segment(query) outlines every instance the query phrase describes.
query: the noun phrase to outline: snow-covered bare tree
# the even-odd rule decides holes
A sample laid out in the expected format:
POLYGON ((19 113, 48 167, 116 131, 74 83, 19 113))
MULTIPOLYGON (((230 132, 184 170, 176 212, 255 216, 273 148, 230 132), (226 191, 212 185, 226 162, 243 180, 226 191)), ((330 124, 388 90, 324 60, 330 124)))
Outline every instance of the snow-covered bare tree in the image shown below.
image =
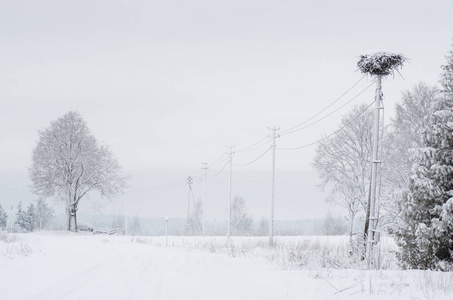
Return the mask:
POLYGON ((111 229, 119 229, 124 231, 125 229, 125 217, 123 215, 117 214, 119 215, 115 216, 113 220, 111 225, 111 229))
POLYGON ((328 236, 341 235, 345 234, 348 230, 347 225, 344 219, 338 217, 334 217, 330 211, 329 210, 321 226, 321 233, 328 236))
POLYGON ((194 201, 194 207, 191 213, 190 217, 188 221, 187 232, 187 234, 196 235, 198 235, 202 233, 202 223, 203 209, 202 202, 199 198, 198 200, 194 201))
POLYGON ((253 220, 248 214, 244 199, 242 197, 236 196, 233 201, 231 208, 231 231, 233 235, 240 235, 251 234, 252 224, 253 224, 253 220))
POLYGON ((5 211, 1 205, 0 203, 0 230, 5 230, 7 227, 7 221, 8 217, 5 211))
POLYGON ((97 142, 95 138, 90 132, 85 122, 77 112, 72 111, 50 124, 48 128, 39 132, 39 139, 36 147, 33 152, 33 159, 30 171, 30 176, 32 183, 32 189, 35 194, 45 197, 54 197, 64 202, 68 218, 67 229, 77 231, 77 213, 79 202, 89 193, 96 190, 102 197, 110 198, 122 192, 126 182, 125 178, 122 174, 119 164, 108 147, 97 142))
POLYGON ((133 235, 140 235, 141 233, 141 223, 140 218, 136 215, 132 220, 129 227, 128 228, 128 234, 133 235))
POLYGON ((322 141, 317 147, 313 165, 317 171, 321 179, 321 185, 323 189, 328 189, 330 193, 327 201, 335 203, 347 209, 348 213, 349 227, 349 232, 352 237, 355 217, 360 212, 365 213, 367 208, 368 194, 370 178, 371 162, 372 137, 373 119, 373 112, 367 109, 367 105, 360 105, 353 108, 347 115, 342 118, 340 126, 341 130, 335 135, 322 141))
POLYGON ((399 256, 403 266, 407 268, 453 270, 453 50, 447 57, 447 64, 442 67, 443 72, 441 79, 442 90, 438 100, 434 102, 428 128, 423 132, 423 147, 417 148, 413 153, 415 161, 409 183, 408 190, 404 193, 401 205, 403 224, 393 231, 401 248, 399 256))
POLYGON ((260 236, 265 236, 269 234, 269 221, 262 217, 258 223, 257 226, 255 233, 255 235, 260 236))
POLYGON ((43 199, 39 199, 37 202, 35 212, 35 228, 39 228, 39 230, 40 230, 46 227, 52 218, 54 213, 54 210, 50 207, 48 205, 43 199))

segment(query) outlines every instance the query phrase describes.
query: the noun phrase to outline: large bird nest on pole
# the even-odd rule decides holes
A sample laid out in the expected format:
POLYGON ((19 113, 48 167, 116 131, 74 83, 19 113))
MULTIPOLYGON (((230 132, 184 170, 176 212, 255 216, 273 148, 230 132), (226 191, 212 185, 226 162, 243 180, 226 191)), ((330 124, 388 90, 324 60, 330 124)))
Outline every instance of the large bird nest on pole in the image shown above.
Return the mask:
POLYGON ((406 59, 402 54, 397 53, 385 52, 382 51, 369 54, 361 55, 357 65, 361 72, 365 74, 376 75, 381 75, 386 76, 394 73, 395 69, 396 71, 399 66, 401 68, 406 59))

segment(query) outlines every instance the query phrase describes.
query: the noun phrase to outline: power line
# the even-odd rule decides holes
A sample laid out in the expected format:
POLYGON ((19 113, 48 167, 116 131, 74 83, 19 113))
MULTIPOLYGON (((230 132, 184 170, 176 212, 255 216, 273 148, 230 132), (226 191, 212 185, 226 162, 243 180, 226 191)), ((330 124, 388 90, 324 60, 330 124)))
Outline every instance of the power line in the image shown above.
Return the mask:
MULTIPOLYGON (((241 180, 235 180, 234 183, 240 185, 259 186, 269 186, 269 183, 262 181, 241 180)), ((278 186, 298 187, 301 187, 299 183, 290 183, 279 181, 275 181, 275 185, 278 186)), ((216 179, 212 179, 211 182, 216 183, 223 183, 228 182, 228 179, 223 178, 220 178, 216 179)))
POLYGON ((160 186, 149 190, 147 189, 143 189, 142 188, 143 192, 156 191, 166 190, 171 189, 185 185, 185 183, 179 183, 181 184, 166 185, 160 186))
POLYGON ((210 167, 211 166, 215 165, 221 162, 223 157, 228 153, 224 152, 217 160, 212 163, 209 163, 210 167))
POLYGON ((196 187, 200 184, 203 179, 204 176, 202 174, 197 180, 195 184, 193 185, 196 187))
POLYGON ((251 164, 255 162, 265 155, 271 148, 272 150, 272 147, 269 147, 267 150, 258 157, 255 159, 247 163, 243 164, 233 164, 236 166, 243 166, 251 164))
POLYGON ((221 173, 222 173, 222 172, 229 163, 229 160, 228 160, 219 172, 215 175, 208 177, 208 179, 209 179, 213 178, 217 176, 221 173))
POLYGON ((249 151, 254 149, 250 149, 252 148, 259 144, 260 143, 264 140, 268 138, 267 134, 266 136, 261 139, 257 142, 252 145, 247 147, 240 150, 235 151, 236 153, 240 152, 244 152, 249 151))
MULTIPOLYGON (((268 186, 269 184, 265 182, 258 182, 239 180, 235 180, 234 183, 238 185, 255 186, 268 186)), ((221 184, 228 182, 228 179, 214 179, 210 181, 216 183, 223 183, 221 184)))
POLYGON ((364 75, 354 84, 345 92, 341 95, 335 100, 330 104, 322 110, 310 118, 303 122, 297 125, 285 130, 281 131, 281 133, 285 133, 286 132, 291 131, 296 128, 301 126, 310 121, 325 111, 338 101, 350 91, 361 81, 367 76, 365 75, 364 75))
POLYGON ((334 132, 327 136, 319 140, 309 144, 304 145, 299 147, 291 148, 276 148, 279 150, 296 150, 306 148, 319 143, 323 141, 336 134, 348 126, 353 122, 367 110, 370 106, 376 102, 374 101, 369 105, 362 111, 356 116, 351 120, 343 126, 334 132))
MULTIPOLYGON (((355 99, 367 90, 373 85, 374 81, 358 94, 344 104, 339 107, 338 108, 317 120, 308 124, 307 123, 313 120, 331 107, 341 99, 363 80, 365 74, 345 92, 326 107, 310 118, 303 122, 297 125, 283 131, 281 134, 290 134, 306 128, 315 124, 333 114, 355 99)), ((336 134, 354 121, 370 107, 375 102, 373 102, 353 119, 345 125, 331 134, 317 141, 300 147, 290 148, 277 148, 274 146, 274 149, 285 150, 296 150, 305 148, 319 143, 336 134)), ((193 178, 194 186, 198 186, 204 178, 205 179, 204 194, 203 200, 206 201, 206 182, 207 164, 204 164, 204 168, 197 173, 193 178)), ((219 172, 213 176, 208 177, 208 179, 214 178, 222 173, 230 161, 226 156, 227 152, 225 152, 216 160, 208 165, 212 166, 225 163, 219 172)), ((240 153, 258 149, 268 144, 267 135, 251 145, 235 152, 240 153)), ((236 166, 244 166, 252 164, 260 159, 270 151, 273 147, 269 146, 265 151, 256 158, 249 162, 242 164, 233 164, 236 166)), ((180 184, 158 186, 150 191, 155 191, 171 189, 185 185, 184 183, 178 183, 180 184)), ((191 191, 192 195, 193 198, 193 191, 191 191)))
POLYGON ((200 181, 203 177, 204 176, 203 171, 201 168, 199 171, 198 169, 198 173, 197 171, 193 177, 192 175, 193 181, 195 186, 199 184, 200 181))
MULTIPOLYGON (((333 111, 321 118, 307 125, 297 129, 291 131, 287 130, 283 133, 281 134, 284 135, 289 134, 302 130, 311 126, 321 121, 330 116, 348 104, 354 100, 362 94, 371 87, 374 83, 374 81, 355 96, 339 107, 333 111)), ((310 118, 310 119, 299 125, 300 126, 308 122, 308 121, 313 119, 315 117, 310 118)), ((318 112, 318 114, 316 116, 320 114, 318 112)))
MULTIPOLYGON (((245 150, 242 151, 239 153, 246 152, 258 149, 264 146, 269 144, 269 141, 267 140, 263 143, 259 144, 255 144, 255 146, 254 147, 250 147, 245 150)), ((263 140, 264 139, 260 140, 263 141, 263 140)), ((266 139, 268 138, 267 136, 266 139)))
POLYGON ((193 175, 194 180, 197 180, 198 178, 203 176, 203 172, 201 168, 199 171, 198 169, 198 173, 197 171, 194 177, 193 175))

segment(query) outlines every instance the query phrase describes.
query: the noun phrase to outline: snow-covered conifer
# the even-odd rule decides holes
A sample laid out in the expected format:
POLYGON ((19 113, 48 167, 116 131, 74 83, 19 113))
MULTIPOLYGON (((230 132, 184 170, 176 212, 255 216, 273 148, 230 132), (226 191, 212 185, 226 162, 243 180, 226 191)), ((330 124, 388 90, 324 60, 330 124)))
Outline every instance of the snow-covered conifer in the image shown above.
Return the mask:
POLYGON ((408 189, 404 194, 402 204, 403 225, 395 231, 398 243, 401 248, 400 258, 403 266, 408 268, 449 270, 453 269, 453 51, 447 58, 447 65, 443 66, 441 95, 438 100, 433 103, 429 125, 423 134, 424 147, 417 148, 413 152, 415 163, 413 167, 408 189))
POLYGON ((15 224, 19 227, 21 231, 26 231, 27 225, 27 218, 26 213, 22 208, 22 202, 19 202, 16 215, 16 219, 15 224))
POLYGON ((396 115, 392 120, 384 137, 382 150, 383 160, 382 170, 383 174, 383 183, 381 191, 381 214, 380 223, 386 226, 392 226, 401 222, 397 203, 402 199, 402 194, 406 188, 412 172, 412 167, 415 159, 410 157, 410 149, 424 147, 423 135, 420 133, 428 128, 430 117, 432 113, 431 108, 432 104, 436 101, 439 96, 439 89, 428 85, 424 83, 419 83, 410 90, 403 92, 402 99, 395 107, 396 115))
POLYGON ((8 217, 5 211, 1 205, 0 203, 0 230, 5 230, 7 226, 7 219, 8 217))
POLYGON ((26 230, 26 231, 30 232, 34 231, 35 227, 36 217, 36 212, 35 207, 33 203, 32 203, 28 206, 25 218, 26 230))

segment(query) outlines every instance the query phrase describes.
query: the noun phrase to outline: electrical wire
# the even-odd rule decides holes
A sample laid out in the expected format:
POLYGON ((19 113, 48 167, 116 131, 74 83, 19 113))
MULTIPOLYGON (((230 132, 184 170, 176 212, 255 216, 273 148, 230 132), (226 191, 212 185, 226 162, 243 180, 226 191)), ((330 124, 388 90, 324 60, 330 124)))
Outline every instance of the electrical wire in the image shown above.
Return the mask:
POLYGON ((192 187, 190 190, 192 197, 192 202, 194 208, 195 206, 195 199, 192 187))
POLYGON ((217 160, 213 162, 208 164, 209 166, 213 166, 221 162, 222 158, 228 153, 226 152, 224 152, 217 160))
MULTIPOLYGON (((348 104, 354 100, 362 94, 372 86, 374 85, 374 82, 373 82, 355 96, 339 107, 333 111, 321 118, 303 127, 290 131, 287 130, 283 133, 279 133, 282 135, 290 134, 304 129, 309 127, 325 119, 333 114, 348 104)), ((313 119, 314 118, 310 118, 309 120, 313 119)), ((304 122, 305 124, 308 120, 304 122)), ((301 123, 299 126, 302 125, 301 123)))
POLYGON ((204 175, 202 170, 201 169, 193 176, 192 177, 192 181, 193 183, 198 181, 199 179, 203 177, 203 175, 204 175))
MULTIPOLYGON (((267 186, 270 184, 262 183, 247 183, 238 181, 234 181, 234 185, 246 186, 255 187, 262 187, 267 186)), ((224 184, 228 182, 226 181, 218 180, 214 180, 211 182, 215 183, 224 184)))
POLYGON ((297 125, 283 131, 281 132, 283 133, 289 131, 291 131, 296 128, 301 126, 310 121, 325 111, 342 98, 350 91, 367 76, 365 74, 355 83, 347 90, 331 103, 326 107, 310 118, 303 122, 297 125))
POLYGON ((179 183, 181 184, 170 185, 166 185, 158 187, 148 190, 146 190, 146 192, 150 192, 157 191, 173 189, 177 187, 179 187, 185 185, 185 183, 179 183))
MULTIPOLYGON (((258 149, 266 145, 268 145, 269 141, 267 139, 265 142, 258 145, 259 144, 255 144, 255 145, 256 146, 247 148, 247 150, 244 150, 238 153, 246 152, 258 149)), ((268 139, 269 137, 267 136, 264 138, 268 139)), ((262 141, 265 139, 260 140, 262 141)))
POLYGON ((351 120, 343 126, 334 132, 327 136, 319 140, 309 144, 304 145, 299 147, 289 148, 276 148, 279 150, 297 150, 309 147, 319 143, 336 134, 351 124, 368 109, 371 105, 375 103, 376 100, 375 100, 362 111, 351 120))
POLYGON ((200 176, 198 180, 194 185, 195 187, 199 185, 204 177, 204 175, 200 176))
POLYGON ((269 147, 267 150, 258 157, 255 159, 247 163, 243 164, 233 164, 236 166, 243 166, 251 164, 255 162, 265 155, 272 147, 269 147))
POLYGON ((213 178, 217 176, 224 170, 227 165, 228 165, 229 161, 227 161, 220 171, 215 175, 208 177, 207 176, 208 179, 213 178))
MULTIPOLYGON (((264 182, 251 181, 243 180, 234 180, 234 184, 252 186, 265 186, 269 185, 268 183, 264 182)), ((219 183, 224 183, 228 182, 228 179, 224 179, 218 178, 220 179, 213 179, 212 182, 219 183)))
MULTIPOLYGON (((371 87, 374 83, 374 81, 358 94, 344 104, 339 107, 325 116, 301 128, 301 126, 311 121, 324 112, 340 100, 358 84, 361 82, 366 75, 364 75, 347 90, 331 103, 329 105, 313 116, 305 121, 297 125, 285 130, 280 133, 282 135, 290 134, 299 131, 315 124, 326 118, 336 112, 343 107, 351 102, 371 87)), ((306 148, 321 142, 334 135, 348 126, 369 108, 374 102, 374 101, 349 122, 331 134, 317 141, 300 147, 290 148, 275 148, 279 150, 296 150, 306 148)), ((252 151, 262 147, 268 144, 268 141, 261 143, 270 136, 267 135, 253 144, 245 148, 235 151, 237 153, 252 151)), ((273 147, 269 145, 269 148, 255 159, 245 164, 233 164, 236 166, 244 166, 249 165, 257 161, 265 155, 273 147)), ((161 186, 151 190, 152 191, 157 191, 170 189, 184 185, 183 183, 180 184, 161 186)), ((198 186, 204 177, 203 173, 199 171, 199 174, 194 176, 194 186, 198 186)), ((223 157, 228 153, 224 152, 217 160, 208 165, 213 166, 222 163, 226 158, 223 157)), ((227 160, 223 167, 216 175, 208 177, 207 178, 211 179, 221 174, 228 164, 230 160, 227 160)), ((192 195, 193 197, 193 190, 192 195)))
POLYGON ((252 145, 247 147, 240 150, 234 151, 237 153, 249 151, 254 149, 250 149, 252 148, 259 144, 260 143, 264 140, 268 138, 267 134, 266 136, 261 139, 257 142, 252 145))
POLYGON ((330 104, 319 112, 310 118, 303 122, 299 124, 288 129, 282 131, 281 133, 284 133, 288 131, 292 131, 292 130, 305 124, 313 119, 325 111, 347 94, 350 91, 367 76, 365 74, 354 84, 346 91, 342 94, 330 104))

